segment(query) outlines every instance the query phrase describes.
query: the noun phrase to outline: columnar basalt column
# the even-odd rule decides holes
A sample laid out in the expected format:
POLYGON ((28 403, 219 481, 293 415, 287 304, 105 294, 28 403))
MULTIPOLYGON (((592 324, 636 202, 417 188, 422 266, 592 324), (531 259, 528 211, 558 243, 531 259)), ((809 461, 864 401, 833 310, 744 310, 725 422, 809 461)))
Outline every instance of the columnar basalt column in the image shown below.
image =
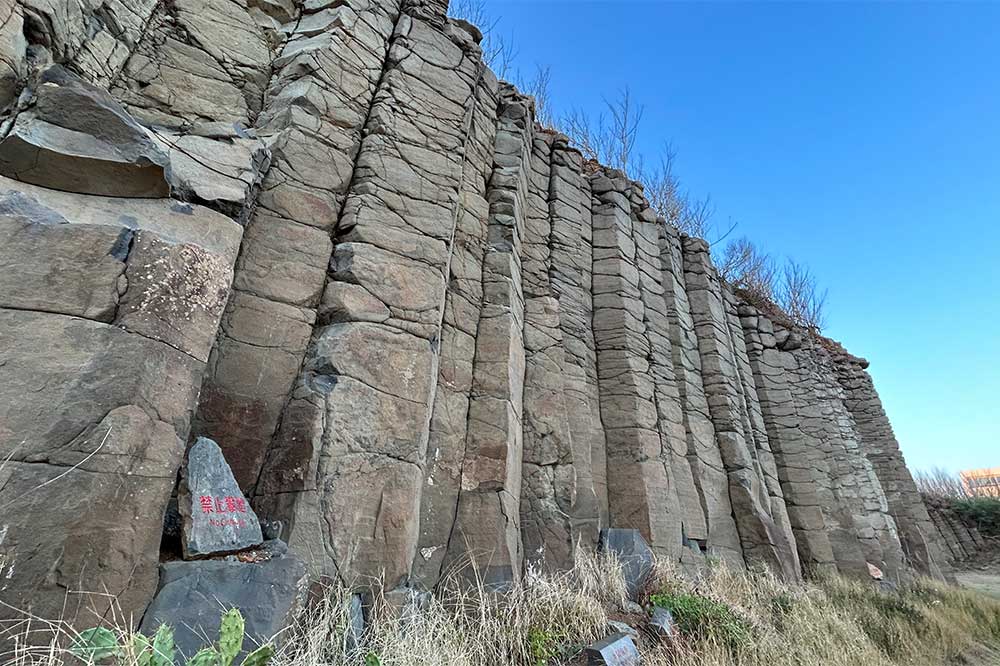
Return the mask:
POLYGON ((337 10, 286 18, 288 40, 274 62, 275 69, 258 122, 258 133, 268 138, 274 161, 264 181, 255 212, 249 221, 236 271, 235 286, 211 360, 195 426, 196 431, 211 437, 221 445, 238 481, 247 492, 253 492, 304 357, 318 316, 322 325, 343 320, 348 305, 368 304, 371 317, 377 317, 383 307, 363 286, 334 284, 323 290, 333 249, 332 241, 372 103, 399 10, 396 0, 379 0, 363 11, 356 3, 340 5, 337 10))
POLYGON ((552 228, 549 205, 553 132, 537 131, 533 141, 523 248, 522 279, 525 298, 524 340, 526 357, 524 388, 524 432, 520 518, 522 538, 526 561, 541 566, 563 569, 572 567, 574 538, 571 514, 577 499, 576 469, 566 402, 563 369, 565 361, 562 333, 560 302, 553 296, 550 275, 552 265, 551 248, 552 228))
POLYGON ((502 87, 493 168, 487 191, 489 206, 488 239, 482 274, 483 306, 479 318, 465 449, 461 473, 461 490, 445 563, 471 575, 478 575, 488 584, 504 584, 520 576, 523 555, 519 527, 523 439, 523 391, 525 370, 524 325, 524 298, 521 282, 522 250, 531 164, 532 131, 532 101, 518 94, 510 85, 502 87))
MULTIPOLYGON (((675 444, 678 453, 683 452, 690 469, 701 511, 690 502, 685 505, 685 536, 712 552, 729 553, 728 558, 739 561, 735 554, 741 547, 731 507, 727 478, 715 437, 702 377, 702 363, 687 289, 683 257, 682 235, 675 229, 663 223, 659 228, 662 275, 671 342, 671 354, 681 402, 686 446, 675 444)), ((679 491, 679 496, 684 499, 685 495, 679 491)))
POLYGON ((838 379, 845 392, 845 404, 856 424, 862 440, 862 448, 885 492, 889 510, 897 525, 905 555, 910 565, 927 574, 940 577, 947 574, 943 548, 934 537, 935 530, 912 476, 907 468, 897 441, 867 369, 868 361, 839 351, 835 358, 838 379))
MULTIPOLYGON (((23 613, 91 625, 114 610, 127 625, 137 622, 156 588, 161 523, 184 451, 202 376, 229 291, 242 230, 234 221, 214 211, 166 199, 104 197, 52 190, 0 177, 0 263, 8 269, 0 280, 0 493, 0 620, 25 619, 23 613)), ((7 636, 0 635, 0 653, 5 653, 7 636)))
POLYGON ((570 146, 565 136, 557 135, 553 138, 549 190, 549 211, 551 222, 549 278, 553 297, 558 303, 563 355, 563 383, 576 483, 575 503, 570 513, 574 538, 585 545, 596 545, 599 528, 608 525, 606 450, 605 434, 601 420, 595 342, 593 328, 591 195, 588 181, 584 174, 581 154, 570 146))
MULTIPOLYGON (((686 282, 702 365, 704 384, 716 438, 729 481, 729 493, 744 555, 750 560, 765 564, 793 579, 797 577, 799 565, 793 551, 793 541, 783 510, 772 516, 772 499, 752 431, 748 431, 749 417, 727 310, 729 306, 717 274, 710 261, 707 244, 703 240, 686 238, 683 242, 683 256, 686 282)), ((769 445, 762 440, 760 449, 769 453, 769 445)))
POLYGON ((607 439, 607 479, 611 527, 639 529, 655 551, 671 559, 679 557, 682 540, 681 528, 682 516, 675 489, 670 477, 670 455, 664 450, 655 398, 655 386, 650 370, 650 342, 646 334, 646 318, 640 283, 634 225, 647 223, 632 217, 631 184, 620 171, 600 171, 591 178, 593 198, 593 323, 597 352, 601 413, 607 439))
POLYGON ((420 511, 420 532, 418 552, 413 565, 413 580, 426 587, 432 587, 440 579, 450 540, 454 530, 469 423, 469 408, 478 328, 483 298, 483 265, 487 244, 489 204, 485 197, 486 188, 493 170, 495 138, 497 134, 498 85, 488 71, 480 83, 465 169, 463 173, 462 208, 456 230, 442 330, 438 378, 431 421, 420 511))
POLYGON ((446 291, 458 223, 463 209, 461 198, 478 93, 485 71, 475 36, 462 25, 447 20, 429 4, 405 2, 376 91, 342 211, 337 220, 336 234, 323 299, 337 315, 323 318, 314 332, 255 496, 265 516, 282 520, 290 546, 307 560, 314 572, 337 575, 349 583, 381 577, 390 589, 406 581, 416 554, 425 457, 437 380, 446 291))
MULTIPOLYGON (((826 512, 834 503, 827 463, 816 446, 801 429, 802 417, 794 389, 797 367, 796 358, 779 347, 773 322, 765 315, 749 305, 740 305, 739 314, 745 335, 749 364, 752 371, 769 443, 772 450, 802 568, 808 573, 832 573, 837 571, 837 562, 831 542, 826 512)), ((787 347, 788 338, 785 334, 782 344, 787 347)))

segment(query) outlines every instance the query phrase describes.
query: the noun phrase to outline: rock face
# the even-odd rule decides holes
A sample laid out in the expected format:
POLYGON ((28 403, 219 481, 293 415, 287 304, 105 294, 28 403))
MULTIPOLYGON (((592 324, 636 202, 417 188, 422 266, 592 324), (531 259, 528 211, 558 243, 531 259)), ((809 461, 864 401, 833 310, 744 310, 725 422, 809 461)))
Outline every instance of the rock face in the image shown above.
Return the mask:
POLYGON ((570 567, 576 546, 595 547, 601 529, 636 530, 655 555, 696 567, 706 554, 738 567, 765 565, 787 579, 822 570, 867 578, 869 562, 893 578, 913 569, 940 576, 947 564, 937 527, 918 495, 863 361, 744 302, 720 280, 704 241, 685 236, 656 217, 637 182, 583 159, 565 137, 536 125, 533 100, 499 81, 483 62, 479 30, 447 17, 445 0, 189 0, 86 3, 0 0, 0 228, 0 593, 3 620, 20 608, 45 616, 108 613, 107 591, 137 620, 155 591, 161 524, 188 441, 201 434, 218 442, 247 501, 305 563, 310 574, 361 584, 379 577, 400 596, 431 587, 451 569, 477 570, 490 584, 505 585, 531 566, 570 567))

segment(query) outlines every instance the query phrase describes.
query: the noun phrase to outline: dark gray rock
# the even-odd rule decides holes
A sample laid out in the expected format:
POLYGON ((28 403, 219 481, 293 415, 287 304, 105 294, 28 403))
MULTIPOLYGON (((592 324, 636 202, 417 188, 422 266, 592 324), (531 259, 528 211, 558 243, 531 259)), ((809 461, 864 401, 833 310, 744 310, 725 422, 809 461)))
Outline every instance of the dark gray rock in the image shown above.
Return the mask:
POLYGON ((68 220, 57 211, 43 204, 29 194, 13 190, 0 191, 0 217, 21 218, 28 220, 36 224, 67 224, 68 220))
POLYGON ((205 645, 217 640, 221 616, 228 608, 238 608, 245 619, 244 653, 270 640, 287 626, 304 601, 307 582, 305 566, 300 560, 287 552, 287 546, 281 541, 269 541, 259 550, 215 560, 167 562, 160 567, 160 587, 141 622, 140 631, 149 636, 163 623, 174 628, 178 663, 183 663, 205 645))
POLYGON ((351 597, 349 608, 349 623, 345 630, 344 638, 346 651, 349 654, 357 650, 360 646, 365 627, 365 622, 362 595, 356 594, 351 597))
POLYGON ((132 118, 110 94, 83 81, 64 68, 54 64, 40 74, 35 85, 34 104, 18 114, 10 131, 0 143, 0 173, 20 181, 66 191, 107 196, 136 197, 165 197, 170 193, 166 177, 168 156, 155 145, 149 133, 132 118))
POLYGON ((182 520, 182 546, 185 559, 235 552, 259 545, 263 540, 261 527, 257 517, 236 482, 219 446, 211 439, 200 437, 189 450, 182 470, 178 493, 178 505, 182 520))
POLYGON ((601 641, 592 645, 585 650, 589 666, 638 666, 640 662, 640 656, 633 640, 624 634, 616 633, 601 641))
POLYGON ((673 638, 677 635, 678 631, 676 623, 670 611, 664 608, 655 605, 649 622, 649 626, 653 633, 659 637, 666 638, 673 638))
POLYGON ((632 599, 637 599, 653 567, 653 554, 647 543, 638 530, 632 529, 618 529, 610 528, 601 530, 599 548, 602 552, 614 553, 622 563, 629 594, 632 599))

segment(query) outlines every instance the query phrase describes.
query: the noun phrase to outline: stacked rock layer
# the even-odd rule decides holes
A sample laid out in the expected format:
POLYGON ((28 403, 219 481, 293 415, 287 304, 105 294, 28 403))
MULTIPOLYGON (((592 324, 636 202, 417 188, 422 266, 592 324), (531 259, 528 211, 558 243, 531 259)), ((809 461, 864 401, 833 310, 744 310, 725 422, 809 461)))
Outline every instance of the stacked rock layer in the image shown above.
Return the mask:
POLYGON ((593 547, 601 527, 637 528, 661 557, 688 563, 708 553, 736 567, 767 566, 789 580, 819 570, 866 576, 868 562, 895 574, 911 568, 938 575, 943 561, 934 530, 862 361, 743 302, 720 280, 705 241, 685 236, 658 219, 635 181, 584 160, 565 137, 536 125, 532 100, 496 78, 484 62, 476 28, 446 17, 446 0, 159 0, 52 3, 45 0, 0 0, 0 262, 0 590, 3 603, 45 616, 106 615, 114 603, 138 620, 154 590, 162 520, 187 443, 200 434, 218 441, 254 508, 319 575, 353 584, 380 578, 389 589, 431 588, 450 570, 474 568, 491 583, 515 580, 527 565, 569 568, 577 546, 593 547))

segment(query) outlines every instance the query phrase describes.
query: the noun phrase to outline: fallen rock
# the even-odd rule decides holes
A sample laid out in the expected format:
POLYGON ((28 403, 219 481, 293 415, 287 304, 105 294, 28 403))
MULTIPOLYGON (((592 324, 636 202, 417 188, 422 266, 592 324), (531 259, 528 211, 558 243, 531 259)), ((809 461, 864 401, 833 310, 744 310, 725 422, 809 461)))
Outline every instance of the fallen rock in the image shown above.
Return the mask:
POLYGON ((623 571, 630 596, 633 600, 637 599, 653 567, 653 553, 639 531, 634 529, 616 529, 610 528, 601 530, 600 534, 599 549, 603 552, 615 554, 622 563, 623 571))
POLYGON ((148 132, 136 122, 110 94, 83 81, 59 65, 52 65, 42 72, 36 81, 34 104, 18 114, 9 132, 0 143, 0 173, 20 181, 65 191, 106 196, 160 198, 169 195, 169 185, 166 179, 167 155, 155 145, 148 132))
POLYGON ((182 548, 185 559, 193 559, 218 554, 232 553, 262 544, 263 538, 260 524, 256 515, 241 491, 218 445, 211 439, 199 437, 189 451, 182 470, 178 494, 178 504, 182 519, 182 548))
MULTIPOLYGON (((183 663, 217 637, 222 613, 231 608, 239 609, 245 620, 244 653, 270 640, 287 626, 305 599, 307 577, 304 565, 299 559, 287 552, 287 546, 282 541, 269 541, 259 549, 220 559, 210 560, 167 562, 160 567, 160 583, 158 591, 142 620, 140 632, 151 636, 162 623, 173 627, 179 663, 183 663)), ((240 663, 243 656, 238 656, 234 663, 240 663)))
POLYGON ((867 566, 869 574, 873 580, 877 581, 881 581, 884 577, 884 573, 880 568, 869 562, 867 566))
POLYGON ((616 633, 601 641, 592 645, 585 650, 589 666, 638 666, 640 662, 640 656, 635 644, 631 638, 621 633, 616 633))
POLYGON ((676 623, 670 611, 664 608, 655 605, 649 622, 649 626, 653 633, 659 637, 664 638, 673 638, 677 636, 678 630, 676 623))
POLYGON ((616 633, 622 634, 634 640, 638 640, 638 631, 627 623, 613 620, 609 620, 607 624, 609 629, 616 633))

